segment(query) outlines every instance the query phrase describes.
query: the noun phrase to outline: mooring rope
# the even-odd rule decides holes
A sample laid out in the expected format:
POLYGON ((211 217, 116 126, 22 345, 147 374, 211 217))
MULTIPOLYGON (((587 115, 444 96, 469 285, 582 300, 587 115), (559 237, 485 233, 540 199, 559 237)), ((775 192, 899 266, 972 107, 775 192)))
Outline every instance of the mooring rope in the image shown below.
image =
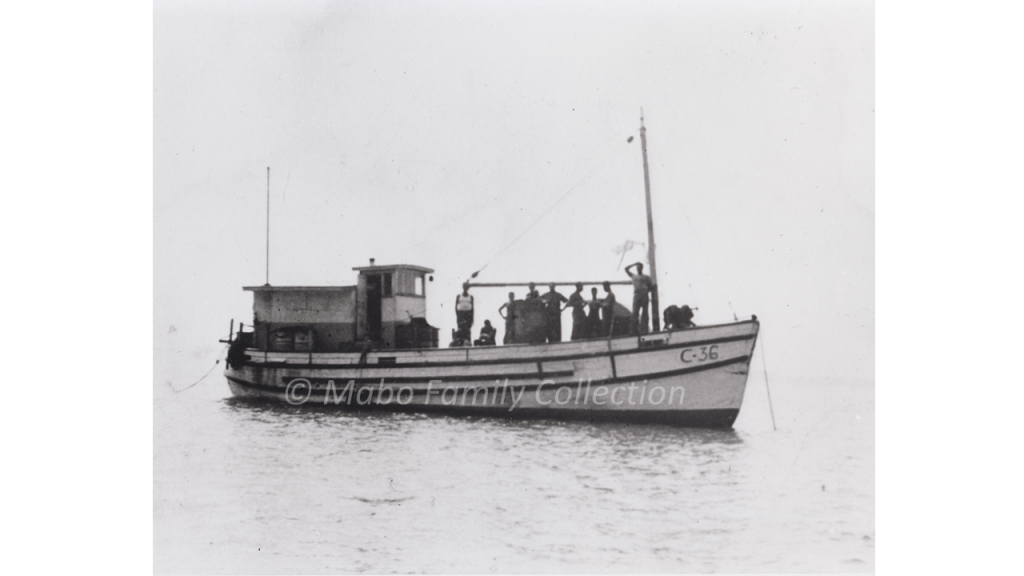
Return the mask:
POLYGON ((765 359, 765 348, 762 335, 761 339, 762 365, 764 372, 764 377, 767 391, 768 395, 768 400, 771 416, 773 426, 773 430, 777 431, 772 404, 765 359))
MULTIPOLYGON (((207 373, 198 380, 192 384, 180 390, 175 389, 172 383, 168 381, 168 383, 174 394, 179 393, 187 390, 197 385, 208 377, 220 363, 220 357, 215 362, 213 366, 207 373)), ((223 348, 221 352, 223 354, 223 348)))
MULTIPOLYGON (((619 150, 619 146, 613 146, 609 154, 605 155, 591 170, 574 184, 564 193, 550 206, 536 218, 533 222, 508 244, 493 256, 480 268, 471 274, 470 278, 474 279, 486 268, 513 245, 524 236, 546 216, 553 210, 566 198, 582 183, 589 178, 592 174, 605 165, 607 160, 619 150)), ((633 141, 635 137, 631 136, 625 141, 627 145, 633 141)))

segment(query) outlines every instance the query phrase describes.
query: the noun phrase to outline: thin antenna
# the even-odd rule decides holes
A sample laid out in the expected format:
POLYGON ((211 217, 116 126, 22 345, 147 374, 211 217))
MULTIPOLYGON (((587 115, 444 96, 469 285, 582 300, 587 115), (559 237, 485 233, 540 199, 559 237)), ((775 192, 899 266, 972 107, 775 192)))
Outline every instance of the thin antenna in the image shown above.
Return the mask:
POLYGON ((267 167, 267 214, 266 221, 267 219, 266 234, 266 285, 269 285, 269 246, 270 224, 270 167, 267 167))

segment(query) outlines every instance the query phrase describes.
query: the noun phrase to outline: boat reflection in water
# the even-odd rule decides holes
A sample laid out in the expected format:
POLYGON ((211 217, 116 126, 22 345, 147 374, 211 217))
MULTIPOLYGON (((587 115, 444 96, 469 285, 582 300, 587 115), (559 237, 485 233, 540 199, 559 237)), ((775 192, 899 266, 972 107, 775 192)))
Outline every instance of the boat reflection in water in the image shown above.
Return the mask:
POLYGON ((311 433, 343 429, 357 436, 361 433, 377 442, 400 442, 431 429, 449 429, 453 431, 478 431, 482 436, 501 435, 503 445, 509 438, 521 447, 521 441, 545 444, 595 442, 606 450, 605 457, 621 453, 624 464, 645 456, 659 458, 683 445, 716 460, 732 446, 743 445, 743 438, 733 429, 651 426, 619 422, 552 421, 547 419, 500 419, 484 416, 432 413, 353 411, 340 411, 336 408, 313 404, 299 406, 238 396, 224 399, 223 409, 241 429, 245 429, 252 424, 276 426, 293 431, 308 428, 311 433))

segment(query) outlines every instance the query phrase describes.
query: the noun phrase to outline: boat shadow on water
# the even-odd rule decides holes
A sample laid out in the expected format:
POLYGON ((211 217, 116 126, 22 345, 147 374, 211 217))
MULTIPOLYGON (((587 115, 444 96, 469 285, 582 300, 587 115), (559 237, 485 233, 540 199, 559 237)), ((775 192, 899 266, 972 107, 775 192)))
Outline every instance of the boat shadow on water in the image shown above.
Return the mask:
POLYGON ((614 438, 625 442, 659 440, 693 444, 724 445, 740 445, 745 441, 733 428, 711 428, 685 427, 668 424, 625 421, 595 420, 582 415, 571 415, 567 418, 510 416, 434 411, 384 409, 339 410, 335 407, 312 404, 295 406, 258 398, 230 397, 222 400, 225 411, 240 417, 260 421, 270 421, 282 424, 292 423, 299 424, 306 423, 338 425, 348 422, 355 425, 366 424, 385 429, 408 427, 418 422, 441 423, 454 425, 465 424, 468 428, 497 427, 518 431, 562 430, 575 434, 583 434, 588 436, 614 438))

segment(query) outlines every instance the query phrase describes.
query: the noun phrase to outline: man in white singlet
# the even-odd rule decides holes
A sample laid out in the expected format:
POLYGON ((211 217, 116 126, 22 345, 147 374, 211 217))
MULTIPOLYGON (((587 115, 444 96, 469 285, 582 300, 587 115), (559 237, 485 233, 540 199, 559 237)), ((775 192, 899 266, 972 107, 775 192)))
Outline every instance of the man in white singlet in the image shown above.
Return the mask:
POLYGON ((456 301, 456 308, 457 324, 460 337, 467 340, 471 339, 471 331, 473 322, 474 308, 473 296, 468 293, 469 287, 469 283, 463 283, 463 293, 458 295, 456 301))

